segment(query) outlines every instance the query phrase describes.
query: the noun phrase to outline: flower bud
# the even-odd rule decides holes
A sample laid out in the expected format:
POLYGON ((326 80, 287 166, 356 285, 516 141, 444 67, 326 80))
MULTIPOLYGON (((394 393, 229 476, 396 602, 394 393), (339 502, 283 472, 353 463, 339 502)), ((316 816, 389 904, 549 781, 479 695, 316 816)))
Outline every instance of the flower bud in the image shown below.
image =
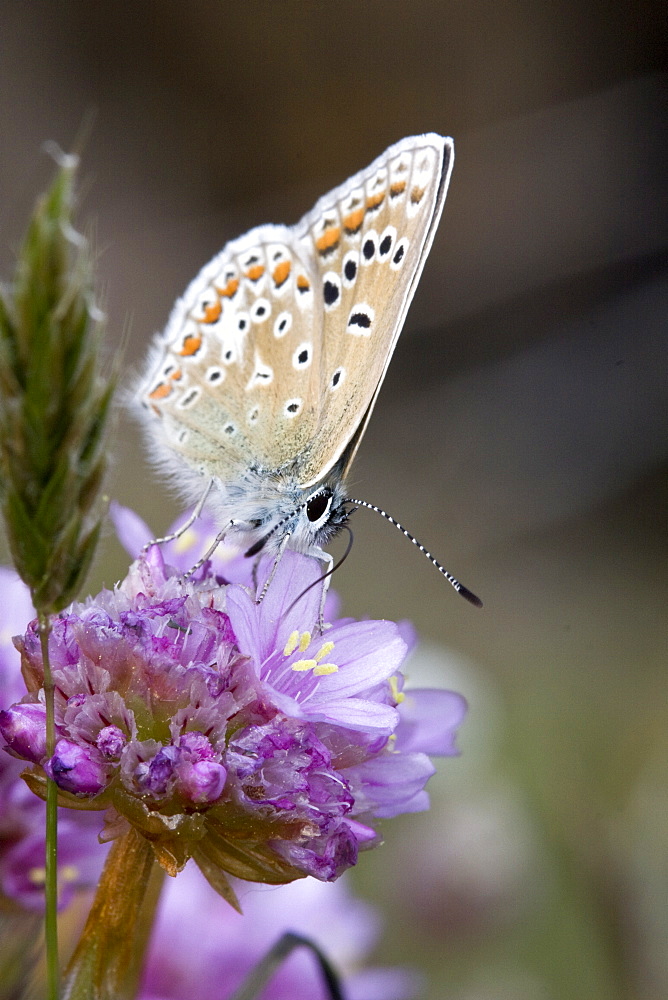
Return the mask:
POLYGON ((61 789, 75 794, 88 795, 96 795, 107 785, 107 778, 104 765, 94 749, 84 747, 65 739, 60 739, 56 745, 55 753, 44 765, 45 771, 61 789))
POLYGON ((180 757, 180 753, 177 747, 170 745, 162 748, 151 760, 141 782, 142 787, 144 792, 158 798, 165 796, 170 791, 175 779, 175 769, 180 757))
POLYGON ((180 749, 186 752, 186 759, 193 762, 213 759, 214 755, 214 751, 208 738, 202 732, 187 732, 179 738, 178 745, 180 749))
POLYGON ((110 725, 105 727, 100 731, 96 740, 96 744, 105 760, 114 761, 119 759, 122 751, 127 742, 127 737, 120 728, 114 725, 110 725))
POLYGON ((226 769, 223 765, 211 760, 204 760, 196 763, 182 762, 178 768, 178 778, 177 787, 183 797, 199 805, 214 803, 221 795, 226 781, 227 773, 226 769))
POLYGON ((34 763, 41 763, 46 755, 46 710, 43 703, 20 703, 0 712, 0 732, 6 741, 13 754, 34 763))

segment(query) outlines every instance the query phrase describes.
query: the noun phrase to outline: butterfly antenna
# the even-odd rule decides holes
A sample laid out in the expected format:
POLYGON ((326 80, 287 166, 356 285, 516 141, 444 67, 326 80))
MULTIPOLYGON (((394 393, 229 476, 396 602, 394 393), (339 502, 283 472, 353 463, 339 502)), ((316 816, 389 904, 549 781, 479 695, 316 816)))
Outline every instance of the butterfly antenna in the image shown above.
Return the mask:
POLYGON ((478 597, 462 584, 439 563, 435 558, 419 541, 388 513, 381 508, 368 502, 348 497, 344 502, 367 508, 379 514, 400 530, 429 560, 459 594, 476 607, 482 607, 483 603, 478 597))
POLYGON ((314 581, 298 595, 288 608, 285 613, 289 613, 292 609, 302 598, 309 591, 314 587, 321 583, 328 577, 332 575, 346 560, 352 548, 354 537, 352 530, 348 525, 342 523, 341 527, 349 533, 349 540, 345 551, 340 560, 333 565, 328 571, 314 581))

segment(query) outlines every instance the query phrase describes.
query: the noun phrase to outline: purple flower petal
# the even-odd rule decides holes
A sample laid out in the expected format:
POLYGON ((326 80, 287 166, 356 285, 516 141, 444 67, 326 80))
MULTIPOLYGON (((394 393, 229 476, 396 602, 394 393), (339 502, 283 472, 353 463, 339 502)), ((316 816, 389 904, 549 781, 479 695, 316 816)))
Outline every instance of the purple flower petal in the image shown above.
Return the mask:
MULTIPOLYGON (((261 663, 276 649, 283 648, 293 632, 312 631, 317 621, 322 590, 321 586, 315 586, 304 595, 290 611, 290 606, 299 594, 316 581, 320 577, 318 561, 293 553, 285 553, 280 562, 273 581, 262 602, 258 605, 246 590, 236 587, 231 588, 227 595, 227 610, 242 653, 249 656, 257 663, 261 663)), ((273 559, 265 559, 261 562, 258 576, 260 591, 273 566, 273 559)))
POLYGON ((317 701, 309 701, 303 712, 304 717, 314 721, 320 721, 370 733, 376 730, 387 730, 388 736, 398 723, 398 711, 393 707, 366 700, 348 697, 340 699, 327 698, 317 701))
POLYGON ((428 807, 428 799, 422 788, 436 770, 426 754, 414 753, 412 754, 385 754, 363 762, 355 768, 356 778, 361 784, 361 793, 359 799, 379 817, 392 817, 407 811, 419 811, 428 807))
POLYGON ((137 513, 113 500, 109 506, 109 515, 112 521, 117 537, 130 556, 135 560, 139 555, 143 546, 152 540, 152 535, 149 527, 137 513))
POLYGON ((405 696, 399 707, 400 722, 396 730, 396 748, 404 752, 420 751, 428 754, 451 756, 460 754, 455 742, 458 727, 464 720, 467 710, 466 700, 460 694, 450 691, 434 689, 414 689, 403 692, 405 696))
MULTIPOLYGON (((352 1000, 409 1000, 414 994, 415 978, 405 969, 360 969, 374 945, 379 934, 379 915, 367 904, 351 896, 342 879, 332 884, 304 878, 285 887, 252 885, 234 880, 234 887, 242 901, 243 915, 238 914, 217 897, 194 867, 189 866, 164 888, 139 1000, 195 1000, 201 997, 228 997, 284 931, 290 930, 316 939, 343 973, 344 994, 352 1000)), ((263 992, 263 1000, 326 1000, 316 962, 302 949, 297 950, 279 967, 263 992)))
MULTIPOLYGON (((327 676, 324 683, 319 686, 317 699, 349 697, 368 690, 381 681, 386 680, 399 669, 406 654, 406 646, 395 624, 387 621, 361 621, 340 627, 335 626, 321 638, 334 643, 334 648, 327 657, 336 663, 338 671, 327 676)), ((315 645, 320 645, 319 639, 315 645)))
POLYGON ((29 590, 12 568, 0 567, 0 592, 2 596, 0 607, 0 705, 8 705, 20 699, 25 693, 25 684, 20 672, 20 660, 12 641, 12 636, 24 632, 28 623, 35 618, 35 611, 32 604, 29 590))
MULTIPOLYGON (((58 906, 59 910, 66 908, 72 900, 75 893, 81 889, 95 887, 108 849, 99 843, 97 837, 97 820, 92 824, 90 814, 70 813, 60 808, 58 822, 58 881, 59 889, 58 906)), ((45 848, 43 803, 38 802, 39 809, 34 828, 9 847, 0 860, 0 888, 3 894, 26 909, 41 912, 44 908, 44 868, 45 848)))

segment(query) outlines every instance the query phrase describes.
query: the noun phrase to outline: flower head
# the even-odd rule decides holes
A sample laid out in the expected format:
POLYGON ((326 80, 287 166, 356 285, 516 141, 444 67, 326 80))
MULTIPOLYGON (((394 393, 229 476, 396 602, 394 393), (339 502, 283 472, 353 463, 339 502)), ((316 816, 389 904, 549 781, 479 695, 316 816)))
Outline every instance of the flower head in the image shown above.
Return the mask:
MULTIPOLYGON (((28 788, 20 776, 26 761, 40 761, 45 755, 44 705, 38 701, 17 705, 0 713, 3 734, 16 748, 13 754, 0 751, 0 897, 19 905, 24 910, 40 910, 44 907, 45 806, 28 788)), ((91 814, 60 809, 58 823, 59 905, 65 908, 77 889, 94 885, 99 875, 106 852, 97 839, 99 821, 91 814)), ((12 570, 0 566, 0 583, 3 599, 0 609, 0 704, 8 704, 26 691, 21 677, 19 657, 11 642, 11 635, 24 627, 34 614, 27 588, 12 570)))
MULTIPOLYGON (((434 769, 421 744, 426 739, 430 753, 454 753, 453 732, 463 716, 464 700, 450 692, 430 692, 429 707, 441 706, 440 725, 421 729, 422 697, 406 698, 400 669, 408 647, 397 624, 385 621, 336 620, 320 635, 317 625, 322 589, 317 561, 286 551, 261 604, 249 582, 231 583, 206 563, 193 580, 166 564, 157 545, 134 563, 123 583, 63 612, 53 620, 49 649, 56 686, 57 751, 48 760, 39 738, 42 674, 40 641, 35 623, 18 642, 30 695, 0 718, 0 729, 13 753, 34 763, 31 786, 39 791, 45 771, 61 788, 61 800, 79 808, 107 810, 104 838, 111 839, 132 824, 150 840, 160 863, 174 875, 192 855, 214 884, 220 871, 255 881, 282 883, 308 874, 328 882, 356 863, 359 849, 376 843, 375 818, 427 807, 425 784, 434 769)), ((268 559, 258 567, 260 589, 273 565, 268 559)))

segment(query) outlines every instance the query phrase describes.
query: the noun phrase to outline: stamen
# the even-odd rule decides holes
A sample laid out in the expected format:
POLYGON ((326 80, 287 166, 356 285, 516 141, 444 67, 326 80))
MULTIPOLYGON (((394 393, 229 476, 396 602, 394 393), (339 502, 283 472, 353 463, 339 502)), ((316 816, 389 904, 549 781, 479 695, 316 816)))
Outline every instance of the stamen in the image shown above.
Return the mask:
POLYGON ((27 873, 28 880, 33 884, 37 886, 42 886, 45 884, 46 872, 44 867, 32 866, 27 873))
POLYGON ((302 633, 299 643, 299 652, 305 652, 308 648, 311 642, 312 638, 310 631, 306 631, 302 633))
POLYGON ((398 685, 398 680, 396 675, 394 675, 389 678, 389 682, 392 695, 393 699, 397 705, 401 703, 406 699, 404 693, 399 690, 398 685))
POLYGON ((294 630, 289 637, 283 652, 285 656, 290 656, 294 651, 297 647, 300 637, 298 631, 294 630))
POLYGON ((315 666, 313 672, 314 676, 319 676, 331 674, 336 672, 340 669, 336 664, 332 663, 326 663, 324 664, 319 664, 315 666))
POLYGON ((313 659, 301 659, 292 664, 291 670, 299 672, 304 672, 313 669, 316 665, 316 661, 313 659))
POLYGON ((320 662, 323 658, 331 653, 334 648, 334 642, 329 641, 324 644, 315 656, 316 662, 320 662))

